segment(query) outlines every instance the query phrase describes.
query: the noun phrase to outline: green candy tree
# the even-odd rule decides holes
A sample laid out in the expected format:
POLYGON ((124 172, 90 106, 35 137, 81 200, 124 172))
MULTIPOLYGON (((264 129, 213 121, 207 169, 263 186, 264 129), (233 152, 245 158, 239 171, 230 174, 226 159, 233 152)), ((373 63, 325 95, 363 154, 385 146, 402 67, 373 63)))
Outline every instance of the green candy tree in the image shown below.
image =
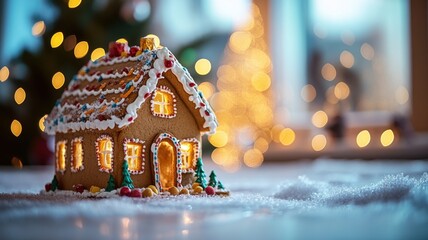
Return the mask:
POLYGON ((199 183, 202 188, 205 189, 207 186, 207 184, 205 172, 203 168, 203 165, 202 158, 198 158, 196 163, 195 178, 196 178, 195 182, 199 183))
POLYGON ((131 189, 135 188, 134 187, 133 182, 130 176, 130 174, 128 170, 128 162, 125 160, 122 165, 122 174, 123 176, 122 187, 125 186, 129 187, 131 189))
POLYGON ((224 190, 224 187, 221 181, 218 181, 217 189, 218 188, 220 190, 224 190))
POLYGON ((108 192, 110 192, 115 189, 116 189, 116 186, 115 181, 113 175, 110 174, 109 180, 108 181, 107 186, 105 190, 108 192))
POLYGON ((58 181, 56 177, 56 176, 55 174, 51 182, 51 190, 54 191, 58 189, 58 181))
POLYGON ((208 185, 214 188, 217 186, 218 182, 217 177, 214 171, 215 170, 212 170, 209 176, 209 181, 208 185))

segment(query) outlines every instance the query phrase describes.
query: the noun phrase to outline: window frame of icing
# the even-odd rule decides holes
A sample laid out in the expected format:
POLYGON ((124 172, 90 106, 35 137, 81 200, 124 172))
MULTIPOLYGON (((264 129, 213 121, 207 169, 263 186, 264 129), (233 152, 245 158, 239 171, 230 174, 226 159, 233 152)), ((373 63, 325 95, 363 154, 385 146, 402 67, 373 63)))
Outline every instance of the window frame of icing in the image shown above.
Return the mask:
MULTIPOLYGON (((114 144, 113 139, 111 136, 107 135, 100 135, 102 136, 98 137, 95 143, 96 147, 96 151, 97 161, 99 169, 99 171, 108 173, 112 173, 113 172, 114 162, 114 144), (105 141, 107 140, 111 142, 111 144, 110 159, 110 168, 106 167, 102 162, 101 164, 101 158, 100 154, 102 154, 100 151, 100 146, 101 141, 105 141)), ((105 145, 106 144, 102 145, 105 146, 105 145)), ((108 153, 103 153, 106 154, 108 153)))
POLYGON ((74 138, 71 142, 71 159, 70 164, 71 168, 71 172, 75 173, 79 171, 83 171, 84 169, 84 160, 83 155, 84 157, 83 144, 83 137, 76 137, 78 138, 74 138), (80 148, 81 148, 80 152, 80 156, 76 156, 76 154, 78 154, 76 150, 76 144, 80 144, 80 148), (80 158, 80 166, 76 167, 76 162, 75 162, 77 158, 80 158))
POLYGON ((177 109, 176 104, 177 101, 174 93, 167 87, 163 85, 161 85, 155 89, 152 95, 152 98, 150 102, 151 104, 151 111, 153 115, 158 117, 165 118, 172 118, 176 117, 177 113, 177 109), (166 105, 162 100, 162 102, 158 101, 155 101, 156 96, 157 98, 158 93, 168 96, 169 95, 172 101, 170 105, 166 105), (168 114, 162 113, 157 113, 155 107, 156 105, 160 105, 160 109, 171 107, 170 112, 172 113, 168 114), (161 102, 162 103, 164 104, 162 106, 161 102))
POLYGON ((123 143, 124 155, 124 161, 127 161, 128 163, 128 171, 129 173, 134 175, 136 174, 140 174, 144 173, 145 165, 145 152, 146 146, 144 145, 145 141, 139 139, 133 138, 125 138, 123 143), (128 144, 136 145, 141 147, 140 152, 141 150, 141 155, 139 156, 135 156, 134 159, 137 158, 137 159, 140 158, 141 163, 139 164, 141 168, 141 170, 136 170, 130 169, 131 167, 130 161, 127 160, 132 157, 128 155, 128 144))
POLYGON ((180 146, 182 158, 182 173, 193 173, 195 168, 197 159, 200 155, 200 142, 195 138, 187 138, 180 141, 180 146), (187 155, 184 153, 188 151, 183 150, 183 143, 190 144, 193 150, 193 159, 190 160, 192 161, 189 167, 187 163, 186 164, 185 156, 187 155))
POLYGON ((55 166, 56 168, 56 172, 60 172, 63 175, 66 170, 66 164, 67 146, 67 140, 59 140, 58 142, 57 140, 56 147, 55 162, 56 162, 55 166), (61 153, 61 159, 60 158, 60 151, 62 147, 63 149, 63 153, 61 153), (62 159, 63 163, 60 165, 60 160, 62 159), (64 168, 60 168, 60 166, 62 165, 63 167, 64 168))

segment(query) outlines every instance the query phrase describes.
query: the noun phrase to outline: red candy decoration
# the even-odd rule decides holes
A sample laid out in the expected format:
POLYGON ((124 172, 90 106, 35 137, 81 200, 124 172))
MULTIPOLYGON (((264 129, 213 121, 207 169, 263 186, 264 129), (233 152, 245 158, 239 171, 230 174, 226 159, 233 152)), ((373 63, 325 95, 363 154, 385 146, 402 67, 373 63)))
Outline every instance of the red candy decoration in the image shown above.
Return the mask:
POLYGON ((165 67, 167 68, 171 68, 173 65, 173 61, 171 60, 166 60, 165 58, 164 63, 165 67))
POLYGON ((120 191, 119 195, 122 196, 130 196, 131 192, 131 189, 128 187, 125 186, 121 188, 120 191))
POLYGON ((130 48, 129 55, 133 57, 134 57, 139 50, 139 47, 137 46, 133 46, 130 48))
POLYGON ((209 186, 208 185, 205 189, 205 191, 207 194, 208 195, 214 195, 215 193, 215 191, 213 187, 209 186))
POLYGON ((146 98, 150 97, 151 94, 149 93, 145 93, 144 96, 144 98, 146 98))
POLYGON ((142 193, 140 189, 133 189, 130 194, 129 196, 131 197, 140 198, 142 197, 142 193))
POLYGON ((113 58, 116 57, 120 57, 122 52, 126 51, 125 50, 126 45, 125 43, 111 42, 109 45, 109 57, 113 58))
POLYGON ((130 123, 133 119, 133 117, 129 117, 128 120, 130 123))
POLYGON ((83 185, 81 184, 75 184, 77 185, 73 185, 73 190, 76 192, 83 193, 83 192, 85 189, 83 185))
POLYGON ((51 183, 47 183, 46 185, 45 183, 45 191, 47 192, 51 191, 52 187, 52 184, 51 183))

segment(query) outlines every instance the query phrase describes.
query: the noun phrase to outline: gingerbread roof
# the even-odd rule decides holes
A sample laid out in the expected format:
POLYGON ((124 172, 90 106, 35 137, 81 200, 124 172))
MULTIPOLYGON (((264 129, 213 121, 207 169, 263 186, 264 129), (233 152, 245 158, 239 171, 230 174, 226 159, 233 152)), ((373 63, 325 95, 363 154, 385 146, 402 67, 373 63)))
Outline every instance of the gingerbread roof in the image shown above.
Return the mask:
POLYGON ((161 48, 154 48, 150 43, 148 48, 135 46, 129 48, 126 44, 114 43, 110 48, 109 53, 95 61, 89 61, 73 78, 59 100, 55 104, 54 108, 45 120, 45 132, 52 135, 58 132, 66 133, 89 129, 102 130, 127 127, 138 117, 138 111, 155 90, 160 80, 172 75, 166 72, 171 72, 175 77, 168 77, 168 81, 177 81, 188 95, 182 100, 190 102, 185 106, 194 106, 193 111, 195 118, 199 118, 201 133, 214 133, 217 126, 216 116, 207 101, 199 90, 197 85, 188 72, 177 60, 173 54, 165 47, 161 48))

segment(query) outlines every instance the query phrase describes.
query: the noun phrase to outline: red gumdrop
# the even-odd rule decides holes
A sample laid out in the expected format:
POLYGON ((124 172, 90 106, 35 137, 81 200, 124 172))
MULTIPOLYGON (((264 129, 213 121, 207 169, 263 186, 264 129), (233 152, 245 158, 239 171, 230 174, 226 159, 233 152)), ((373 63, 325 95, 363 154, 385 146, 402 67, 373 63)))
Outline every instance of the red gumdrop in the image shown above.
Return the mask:
POLYGON ((208 195, 214 195, 215 193, 215 191, 213 187, 209 186, 208 185, 205 189, 205 191, 207 194, 208 195))
POLYGON ((130 194, 129 196, 131 197, 140 198, 142 197, 142 193, 140 189, 133 189, 130 194))
POLYGON ((109 57, 113 58, 114 57, 120 57, 122 52, 123 52, 125 48, 125 44, 123 43, 113 42, 109 44, 109 57))
POLYGON ((173 65, 173 61, 171 60, 166 60, 165 58, 164 63, 165 67, 167 68, 171 68, 173 65))
POLYGON ((138 51, 139 51, 139 47, 137 46, 132 46, 129 51, 129 55, 131 56, 135 56, 138 51))
POLYGON ((121 188, 120 193, 119 195, 122 196, 130 196, 131 192, 131 189, 128 187, 125 186, 121 188))
POLYGON ((73 185, 73 188, 75 192, 83 193, 83 192, 85 189, 83 185, 81 184, 75 184, 77 185, 73 185))
POLYGON ((51 183, 47 183, 46 185, 45 183, 45 191, 47 192, 51 191, 52 185, 51 183))

